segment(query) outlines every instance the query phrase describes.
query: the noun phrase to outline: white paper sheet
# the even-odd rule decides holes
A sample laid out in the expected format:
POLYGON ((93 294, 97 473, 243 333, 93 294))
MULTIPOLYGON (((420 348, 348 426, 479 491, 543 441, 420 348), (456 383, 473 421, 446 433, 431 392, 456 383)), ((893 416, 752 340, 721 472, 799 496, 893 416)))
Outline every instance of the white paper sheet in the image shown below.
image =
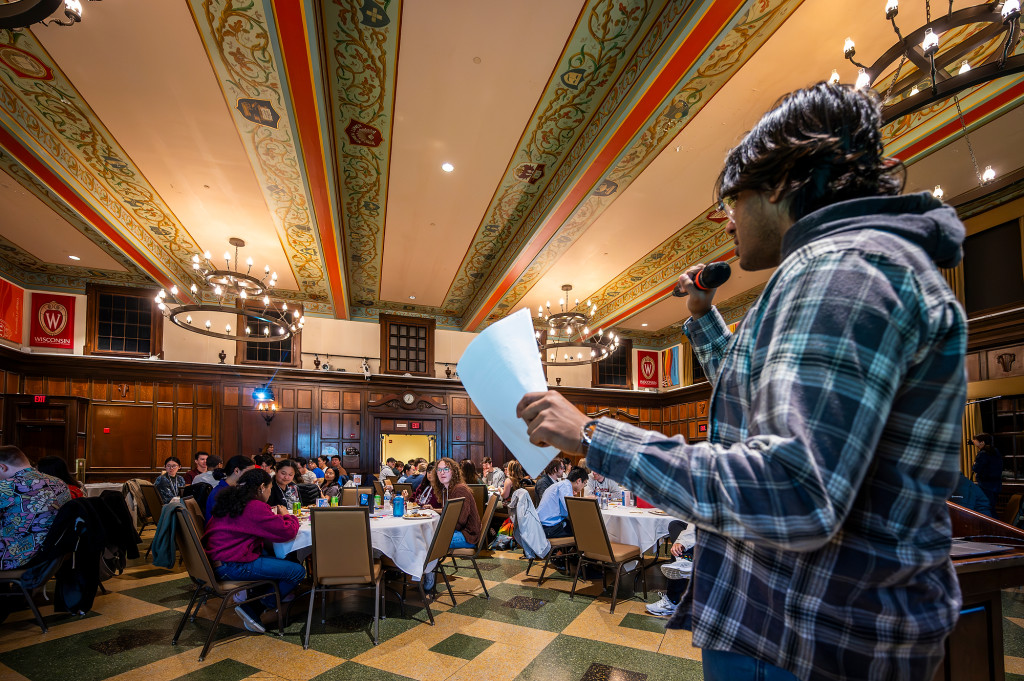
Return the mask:
POLYGON ((523 309, 491 325, 472 341, 457 364, 458 374, 468 394, 487 422, 501 440, 513 453, 529 475, 536 479, 558 451, 555 447, 539 447, 529 442, 526 423, 516 416, 516 407, 525 393, 546 391, 547 387, 529 310, 523 309))

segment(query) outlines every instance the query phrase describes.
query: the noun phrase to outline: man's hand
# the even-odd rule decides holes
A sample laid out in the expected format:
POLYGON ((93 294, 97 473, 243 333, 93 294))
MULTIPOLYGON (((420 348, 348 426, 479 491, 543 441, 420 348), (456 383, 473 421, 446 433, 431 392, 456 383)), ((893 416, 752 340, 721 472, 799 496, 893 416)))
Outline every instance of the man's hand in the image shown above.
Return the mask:
POLYGON ((670 550, 671 554, 676 557, 680 557, 684 553, 685 549, 682 543, 676 542, 671 545, 670 550))
POLYGON ((678 279, 678 286, 688 293, 687 304, 690 314, 696 320, 711 310, 716 289, 705 291, 698 289, 693 282, 697 275, 705 267, 704 263, 689 267, 678 279))
POLYGON ((558 392, 554 391, 527 393, 517 406, 517 415, 527 423, 530 441, 539 446, 552 446, 564 452, 576 454, 582 453, 580 440, 582 426, 590 420, 558 392))

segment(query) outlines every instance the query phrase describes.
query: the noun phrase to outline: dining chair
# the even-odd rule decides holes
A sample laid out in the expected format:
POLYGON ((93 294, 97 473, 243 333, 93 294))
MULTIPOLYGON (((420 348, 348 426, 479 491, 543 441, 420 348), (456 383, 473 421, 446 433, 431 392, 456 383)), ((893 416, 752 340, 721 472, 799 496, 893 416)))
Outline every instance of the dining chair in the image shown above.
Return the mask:
POLYGON ((44 588, 47 583, 58 570, 66 556, 58 556, 41 565, 0 571, 0 585, 8 585, 17 589, 6 592, 0 593, 0 597, 24 598, 32 612, 38 625, 44 634, 48 631, 45 621, 34 601, 33 596, 37 591, 44 588))
POLYGON ((415 491, 412 485, 408 483, 395 483, 394 486, 395 492, 397 495, 401 495, 403 491, 408 492, 407 499, 411 501, 414 500, 414 495, 415 491))
POLYGON ((374 490, 373 487, 342 487, 342 495, 339 502, 341 506, 359 506, 360 494, 374 494, 374 490))
POLYGON ((539 498, 536 492, 535 486, 523 486, 523 489, 527 490, 528 493, 535 507, 539 506, 539 498))
POLYGON ((382 592, 381 588, 382 570, 381 562, 373 557, 368 507, 327 508, 319 507, 311 510, 312 560, 312 584, 303 647, 308 650, 314 606, 318 592, 321 597, 322 612, 321 623, 326 623, 326 602, 329 591, 355 590, 374 590, 374 632, 372 638, 374 646, 379 643, 379 623, 382 592))
POLYGON ((183 497, 181 501, 190 513, 193 519, 196 528, 201 537, 205 533, 206 523, 205 514, 198 501, 193 497, 183 497))
POLYGON ((374 479, 372 483, 375 494, 381 497, 383 504, 384 492, 384 487, 382 483, 378 480, 374 479))
MULTIPOLYGON (((447 575, 444 571, 442 561, 448 556, 453 535, 461 513, 463 505, 467 500, 463 497, 457 497, 448 500, 443 507, 423 564, 423 572, 417 584, 424 605, 428 615, 430 624, 434 625, 434 618, 422 583, 428 573, 427 566, 433 562, 437 561, 434 571, 439 572, 444 581, 453 604, 456 604, 447 575)), ((382 561, 388 568, 397 568, 393 561, 385 557, 382 561)), ((408 575, 403 572, 403 584, 407 585, 408 575)), ((403 605, 405 589, 403 585, 403 605)))
MULTIPOLYGON (((585 561, 594 563, 615 569, 615 577, 610 612, 614 613, 622 568, 625 563, 635 560, 642 561, 642 549, 638 546, 618 543, 610 541, 597 498, 566 497, 565 501, 579 554, 579 558, 569 600, 573 599, 581 568, 585 561)), ((642 571, 643 593, 646 602, 647 596, 646 571, 642 571)))
POLYGON ((498 498, 495 494, 490 498, 482 516, 480 534, 475 547, 470 549, 464 548, 454 548, 449 551, 454 567, 458 567, 456 560, 461 559, 470 560, 479 579, 486 598, 489 599, 489 594, 476 561, 487 542, 489 528, 497 506, 498 498))
POLYGON ((472 492, 477 508, 478 514, 481 518, 483 516, 488 494, 486 484, 469 484, 468 486, 472 492))
POLYGON ((392 485, 392 486, 396 484, 400 477, 401 476, 395 475, 391 476, 386 476, 386 478, 392 485))
POLYGON ((218 579, 202 544, 190 512, 182 504, 173 508, 176 515, 175 539, 186 569, 196 587, 180 621, 171 643, 176 645, 193 608, 199 609, 201 597, 203 602, 210 597, 221 598, 221 603, 213 620, 208 637, 199 655, 199 662, 203 661, 210 648, 219 623, 227 606, 234 606, 264 598, 264 593, 253 595, 257 587, 270 586, 276 598, 279 636, 283 636, 283 617, 280 592, 276 581, 269 579, 242 581, 222 581, 218 579), (240 601, 235 600, 235 595, 247 590, 246 598, 240 601))

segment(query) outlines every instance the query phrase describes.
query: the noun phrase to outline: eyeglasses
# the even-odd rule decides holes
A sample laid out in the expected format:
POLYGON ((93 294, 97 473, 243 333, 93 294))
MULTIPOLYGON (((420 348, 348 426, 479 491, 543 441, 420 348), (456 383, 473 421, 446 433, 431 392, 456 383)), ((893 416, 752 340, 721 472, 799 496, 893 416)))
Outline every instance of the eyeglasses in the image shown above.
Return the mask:
POLYGON ((437 473, 443 472, 451 472, 451 469, 448 467, 438 467, 435 469, 437 473))
POLYGON ((729 220, 733 221, 736 201, 736 195, 728 195, 730 196, 725 196, 719 199, 717 206, 719 211, 724 212, 729 220))

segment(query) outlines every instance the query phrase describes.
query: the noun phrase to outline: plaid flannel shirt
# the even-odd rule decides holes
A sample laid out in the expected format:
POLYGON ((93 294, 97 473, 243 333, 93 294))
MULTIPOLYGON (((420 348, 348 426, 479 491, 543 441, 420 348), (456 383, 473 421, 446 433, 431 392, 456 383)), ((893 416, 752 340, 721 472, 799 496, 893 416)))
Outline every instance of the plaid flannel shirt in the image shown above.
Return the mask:
MULTIPOLYGON (((684 327, 713 385, 708 442, 692 443, 603 418, 594 432, 587 459, 591 468, 632 488, 638 495, 698 525, 695 565, 690 586, 669 626, 692 628, 694 646, 752 656, 791 671, 801 679, 928 679, 943 656, 943 642, 955 623, 962 600, 949 557, 951 526, 945 502, 956 482, 962 413, 966 392, 964 362, 966 327, 962 310, 924 249, 891 232, 904 216, 868 218, 879 206, 842 206, 796 223, 785 238, 783 261, 734 335, 716 309, 684 327)), ((925 201, 927 208, 950 224, 958 254, 963 232, 954 216, 925 201)), ((922 214, 904 219, 920 228, 922 214)))

